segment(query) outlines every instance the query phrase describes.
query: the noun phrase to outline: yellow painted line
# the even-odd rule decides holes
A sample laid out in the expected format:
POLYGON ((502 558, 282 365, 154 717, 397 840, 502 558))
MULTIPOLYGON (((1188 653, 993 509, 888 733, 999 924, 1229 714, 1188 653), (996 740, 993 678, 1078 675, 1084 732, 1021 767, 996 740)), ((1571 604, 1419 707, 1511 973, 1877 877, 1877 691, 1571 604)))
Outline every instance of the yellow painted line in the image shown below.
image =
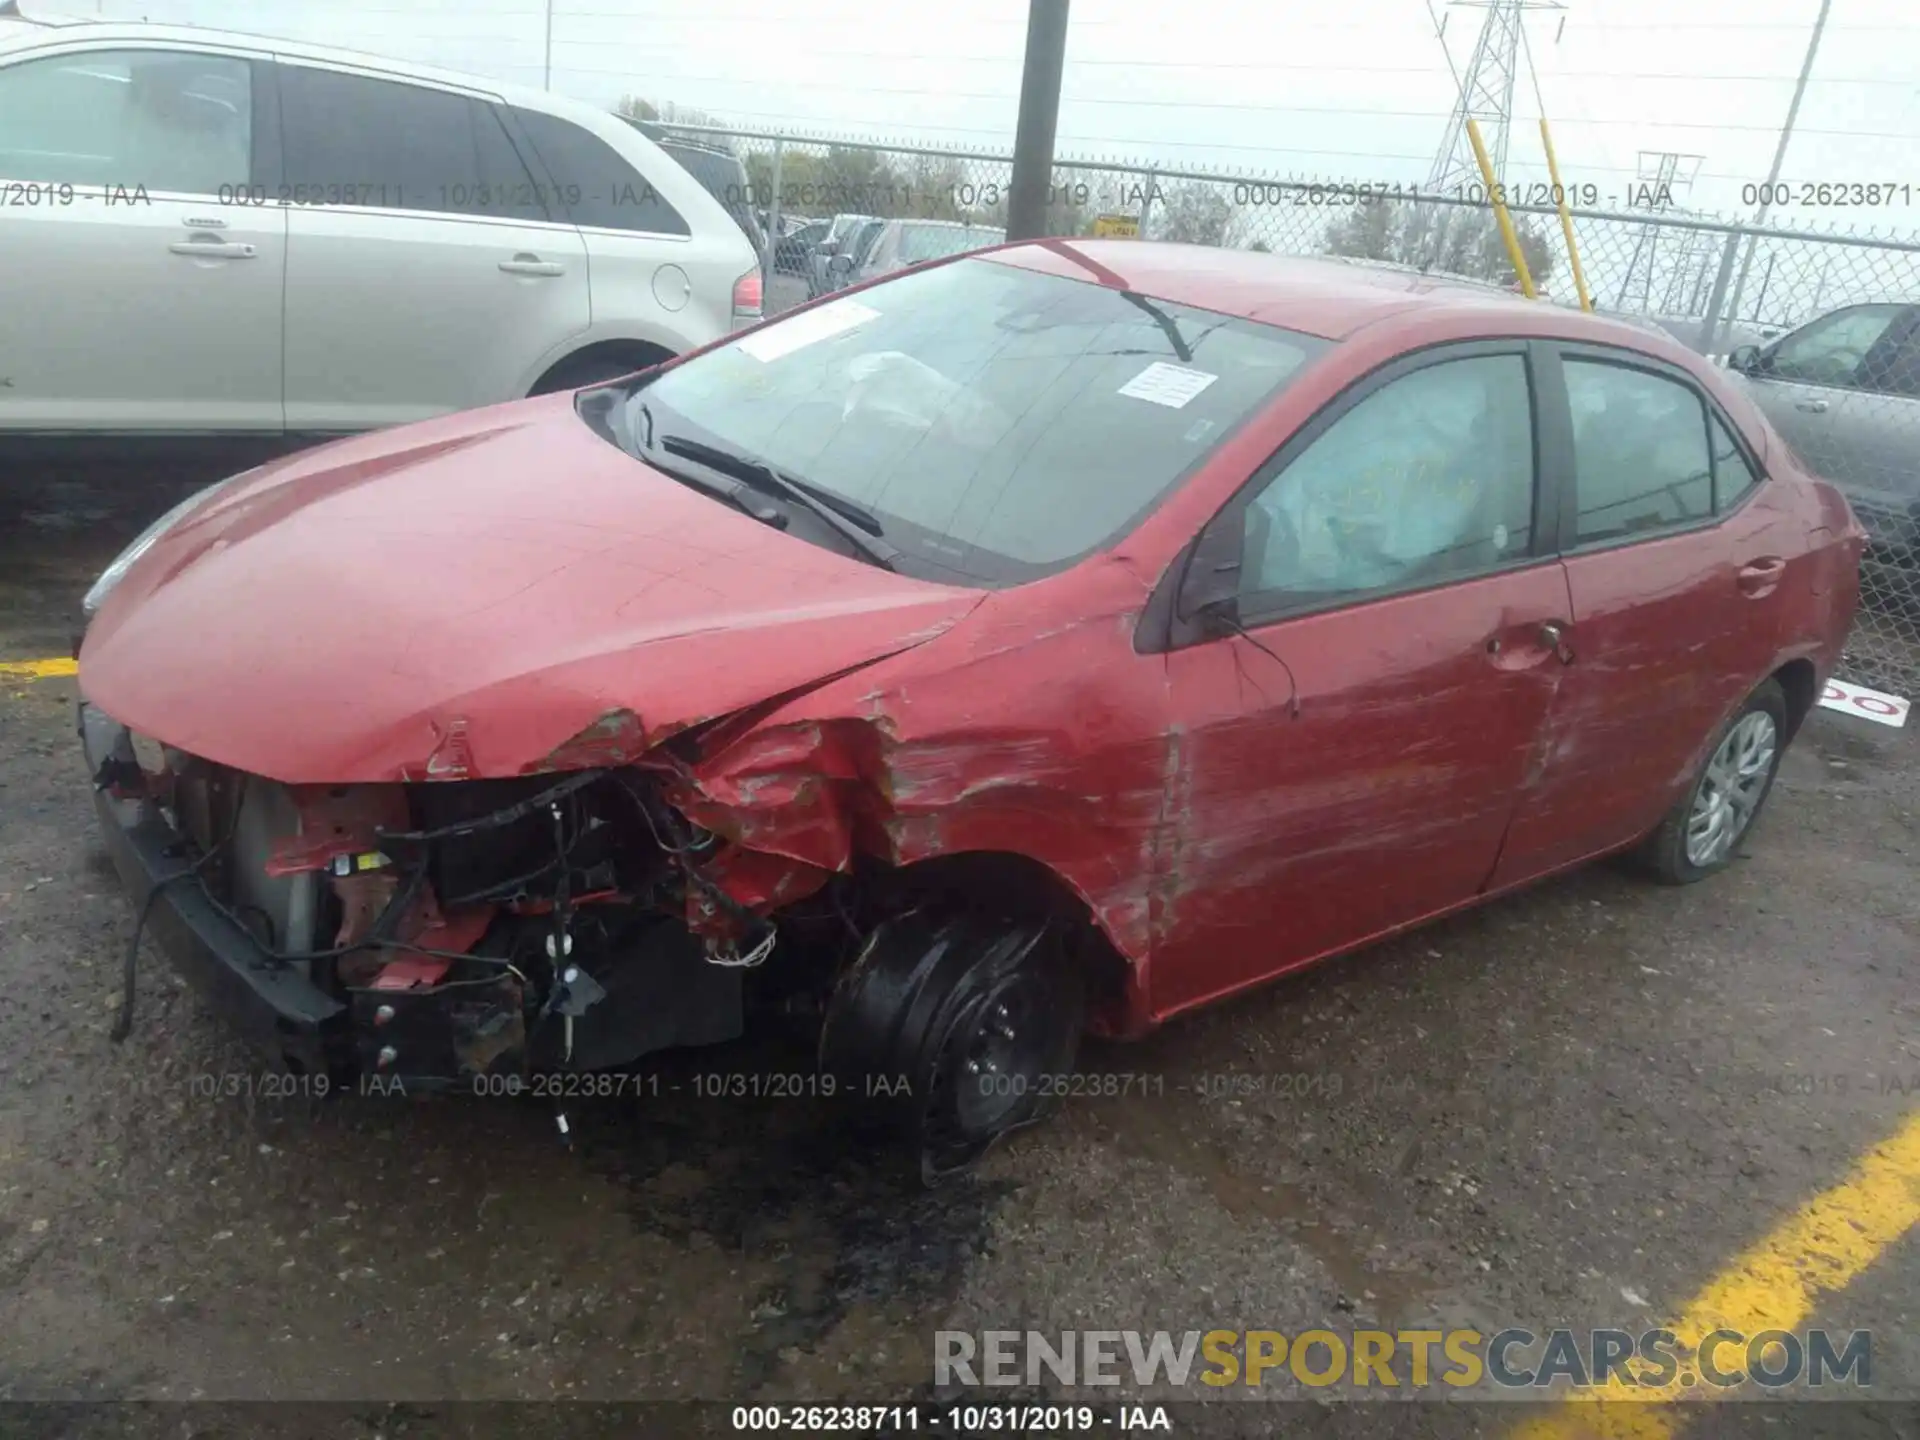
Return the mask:
POLYGON ((0 678, 35 679, 75 676, 79 668, 75 659, 51 658, 41 660, 19 661, 0 661, 0 678))
MULTIPOLYGON (((1732 1330, 1749 1337, 1770 1329, 1798 1331, 1807 1323, 1819 1294, 1840 1289, 1859 1277, 1887 1248, 1920 1222, 1920 1112, 1914 1113, 1901 1128, 1862 1159, 1844 1181, 1810 1201, 1710 1280, 1671 1325, 1683 1356, 1695 1356, 1702 1341, 1716 1330, 1732 1330)), ((1718 1393, 1702 1383, 1687 1387, 1680 1377, 1690 1372, 1684 1359, 1673 1380, 1664 1386, 1638 1386, 1611 1375, 1607 1385, 1569 1392, 1562 1406, 1515 1429, 1511 1440, 1673 1440, 1689 1419, 1689 1408, 1672 1405, 1686 1395, 1704 1399, 1718 1393)), ((1721 1368, 1733 1361, 1729 1350, 1721 1368)))

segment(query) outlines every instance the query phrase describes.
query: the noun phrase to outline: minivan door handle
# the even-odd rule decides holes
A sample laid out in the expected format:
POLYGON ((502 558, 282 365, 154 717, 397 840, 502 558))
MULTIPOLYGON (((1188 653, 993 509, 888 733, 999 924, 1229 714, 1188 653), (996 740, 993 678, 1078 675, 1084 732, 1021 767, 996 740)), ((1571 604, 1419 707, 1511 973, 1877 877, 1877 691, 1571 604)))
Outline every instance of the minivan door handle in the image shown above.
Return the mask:
POLYGON ((1806 412, 1819 414, 1828 412, 1829 403, 1825 398, 1801 398, 1795 402, 1796 408, 1806 412))
POLYGON ((247 243, 212 241, 183 241, 170 244, 168 248, 172 254, 197 258, 247 259, 256 257, 256 246, 247 243))
POLYGON ((537 255, 523 252, 508 260, 500 261, 498 267, 502 272, 518 275, 538 277, 559 277, 565 273, 565 266, 559 263, 542 261, 537 255))

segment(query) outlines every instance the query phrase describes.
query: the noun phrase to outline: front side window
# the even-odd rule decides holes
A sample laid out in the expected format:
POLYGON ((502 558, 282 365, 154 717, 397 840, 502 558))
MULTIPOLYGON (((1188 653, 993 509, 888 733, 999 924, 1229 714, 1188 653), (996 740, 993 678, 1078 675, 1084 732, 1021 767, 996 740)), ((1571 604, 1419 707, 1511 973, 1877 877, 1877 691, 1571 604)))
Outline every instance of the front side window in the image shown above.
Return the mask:
POLYGON ((1864 305, 1841 310, 1822 317, 1780 340, 1767 358, 1763 372, 1770 377, 1823 386, 1850 388, 1862 383, 1861 368, 1902 312, 1900 305, 1864 305))
POLYGON ((1123 534, 1329 342, 1282 329, 987 260, 967 259, 907 273, 880 286, 774 322, 670 370, 630 394, 627 432, 655 439, 641 457, 672 468, 659 446, 670 436, 686 436, 761 459, 816 488, 870 510, 911 573, 988 586, 1022 582, 1062 568, 1123 534))
POLYGON ((252 67, 242 59, 180 51, 132 50, 91 52, 39 58, 0 69, 0 179, 208 195, 249 184, 252 158, 252 67))
POLYGON ((467 96, 421 86, 301 66, 280 67, 287 186, 298 203, 354 206, 521 219, 546 219, 539 191, 489 105, 467 96))
POLYGON ((515 107, 513 114, 551 176, 576 225, 584 227, 681 236, 690 235, 690 227, 666 198, 610 144, 578 125, 540 111, 515 107))
POLYGON ((1519 354, 1465 358, 1433 364, 1382 386, 1339 417, 1255 496, 1247 508, 1240 590, 1255 610, 1357 596, 1484 572, 1527 554, 1533 533, 1534 455, 1527 367, 1519 354))
POLYGON ((1878 393, 1908 398, 1920 398, 1920 311, 1912 311, 1899 325, 1893 326, 1862 362, 1858 380, 1862 388, 1878 393))
POLYGON ((1578 544, 1607 542, 1698 521, 1713 514, 1712 468, 1708 450, 1705 406, 1691 388, 1660 375, 1615 364, 1568 358, 1564 368, 1573 424, 1578 544))

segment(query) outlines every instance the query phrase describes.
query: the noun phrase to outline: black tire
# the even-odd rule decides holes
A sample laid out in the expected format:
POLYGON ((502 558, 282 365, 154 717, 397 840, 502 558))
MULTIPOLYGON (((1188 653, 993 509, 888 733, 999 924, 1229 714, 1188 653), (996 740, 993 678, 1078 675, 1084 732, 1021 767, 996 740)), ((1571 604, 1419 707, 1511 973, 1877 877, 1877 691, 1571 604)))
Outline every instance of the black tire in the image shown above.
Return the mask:
POLYGON ((971 1167, 1002 1138, 1045 1117, 1073 1069, 1088 1004, 1082 977, 1065 952, 1058 927, 1047 922, 925 908, 878 925, 837 985, 821 1032, 819 1062, 862 1131, 884 1133, 916 1159, 921 1182, 930 1185, 971 1167))
POLYGON ((621 378, 651 367, 670 357, 663 353, 614 352, 575 355, 558 363, 537 381, 528 397, 572 391, 621 378))
POLYGON ((1715 734, 1692 781, 1657 829, 1632 853, 1638 869, 1664 884, 1681 885, 1694 883, 1727 868, 1740 853, 1768 799, 1789 734, 1787 697, 1777 681, 1770 679, 1759 686, 1715 734), (1771 754, 1764 766, 1764 778, 1755 770, 1758 787, 1729 839, 1705 856, 1689 849, 1689 832, 1705 792, 1708 811, 1713 809, 1712 793, 1724 790, 1715 767, 1732 736, 1759 728, 1748 718, 1759 714, 1772 721, 1771 754))

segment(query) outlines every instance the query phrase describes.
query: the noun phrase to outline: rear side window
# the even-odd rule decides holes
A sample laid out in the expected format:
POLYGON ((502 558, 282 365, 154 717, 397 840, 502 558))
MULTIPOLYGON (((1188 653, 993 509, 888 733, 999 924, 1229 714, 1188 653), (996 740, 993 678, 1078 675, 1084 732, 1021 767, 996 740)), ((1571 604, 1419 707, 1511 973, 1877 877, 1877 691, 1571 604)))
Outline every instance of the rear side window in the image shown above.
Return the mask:
POLYGON ((757 251, 765 248, 765 235, 752 208, 749 182, 741 162, 732 155, 696 146, 656 140, 665 153, 696 179, 709 194, 726 209, 757 251))
POLYGON ((0 179, 209 195, 249 184, 252 161, 252 67, 243 59, 186 52, 139 50, 68 54, 32 60, 0 69, 0 179))
POLYGON ((1725 426, 1717 416, 1709 416, 1709 427, 1712 457, 1715 510, 1723 513, 1738 503, 1748 490, 1758 483, 1758 478, 1725 426))
POLYGON ((1614 364, 1568 358, 1564 373, 1573 420, 1578 544, 1609 541, 1690 523, 1713 514, 1712 476, 1704 405, 1691 388, 1653 373, 1614 364))
POLYGON ((574 224, 587 227, 683 236, 690 235, 689 225, 649 181, 606 142, 580 126, 545 113, 516 107, 513 112, 567 204, 574 224))
POLYGON ((345 205, 532 220, 547 219, 539 191, 490 105, 452 92, 324 70, 281 65, 286 191, 295 204, 345 205))

